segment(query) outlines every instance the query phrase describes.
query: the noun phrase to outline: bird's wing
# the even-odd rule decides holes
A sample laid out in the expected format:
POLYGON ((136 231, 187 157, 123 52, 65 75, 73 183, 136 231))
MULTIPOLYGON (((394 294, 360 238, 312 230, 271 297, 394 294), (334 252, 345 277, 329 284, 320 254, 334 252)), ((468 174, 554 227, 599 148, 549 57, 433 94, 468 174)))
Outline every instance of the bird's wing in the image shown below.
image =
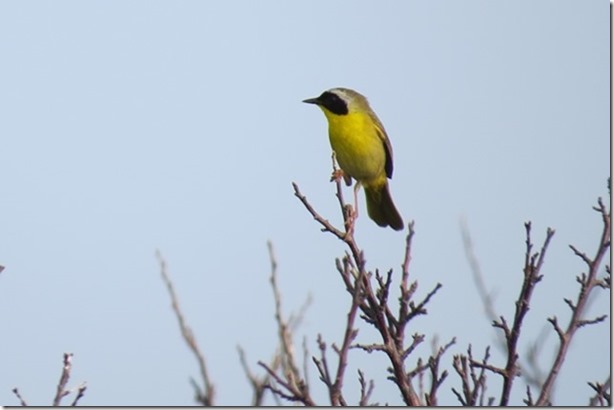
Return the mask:
POLYGON ((375 125, 378 136, 382 141, 385 151, 386 156, 385 169, 387 177, 390 178, 392 177, 393 169, 393 156, 392 147, 383 125, 378 118, 374 113, 369 113, 375 125))

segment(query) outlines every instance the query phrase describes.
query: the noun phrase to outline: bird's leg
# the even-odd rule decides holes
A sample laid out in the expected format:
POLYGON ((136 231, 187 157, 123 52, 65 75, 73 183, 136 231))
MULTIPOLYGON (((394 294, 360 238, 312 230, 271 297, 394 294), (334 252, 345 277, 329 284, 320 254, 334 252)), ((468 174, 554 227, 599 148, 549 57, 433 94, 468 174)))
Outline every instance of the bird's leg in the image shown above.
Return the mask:
POLYGON ((361 186, 361 182, 357 180, 356 181, 353 191, 354 195, 354 208, 353 217, 355 220, 358 216, 358 206, 357 193, 361 186))
POLYGON ((361 186, 360 181, 356 181, 353 191, 354 191, 354 207, 350 204, 345 204, 344 209, 344 217, 345 221, 346 237, 351 237, 353 234, 355 222, 358 216, 357 195, 358 190, 361 186))
POLYGON ((331 175, 330 182, 336 182, 340 180, 344 175, 344 174, 340 167, 338 167, 336 159, 336 155, 335 151, 332 151, 331 158, 333 171, 331 175))
POLYGON ((333 150, 331 156, 333 171, 331 175, 330 182, 336 182, 343 179, 347 186, 351 186, 352 177, 343 171, 338 165, 336 158, 336 154, 333 150))

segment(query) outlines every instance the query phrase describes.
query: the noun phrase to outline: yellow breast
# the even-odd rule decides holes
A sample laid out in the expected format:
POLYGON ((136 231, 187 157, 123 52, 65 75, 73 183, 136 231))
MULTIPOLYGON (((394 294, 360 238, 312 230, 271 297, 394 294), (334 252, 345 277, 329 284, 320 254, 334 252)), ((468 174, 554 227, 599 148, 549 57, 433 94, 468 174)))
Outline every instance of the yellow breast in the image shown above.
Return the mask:
POLYGON ((378 135, 375 125, 368 114, 355 112, 344 115, 336 115, 325 110, 324 111, 329 123, 329 139, 340 167, 350 176, 366 185, 377 180, 386 179, 386 175, 384 170, 386 158, 384 143, 378 135))

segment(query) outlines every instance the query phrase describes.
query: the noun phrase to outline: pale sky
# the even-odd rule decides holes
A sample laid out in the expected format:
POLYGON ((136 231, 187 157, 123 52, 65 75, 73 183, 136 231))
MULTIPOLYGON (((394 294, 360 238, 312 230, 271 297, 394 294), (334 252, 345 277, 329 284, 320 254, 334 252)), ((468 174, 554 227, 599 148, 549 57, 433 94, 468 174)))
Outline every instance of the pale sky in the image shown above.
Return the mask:
MULTIPOLYGON (((320 332, 328 343, 341 342, 349 301, 333 260, 344 253, 343 245, 318 227, 292 193, 294 180, 318 211, 337 225, 341 219, 330 179, 330 152, 324 115, 301 101, 338 85, 365 93, 386 128, 394 149, 395 171, 389 187, 401 214, 416 224, 411 271, 422 296, 438 282, 444 286, 429 305, 429 314, 413 322, 407 334, 424 333, 427 341, 407 363, 428 356, 433 338, 444 344, 456 335, 457 343, 441 361, 450 374, 440 390, 440 403, 458 405, 450 390, 461 384, 451 365, 453 355, 465 352, 469 342, 477 353, 496 342, 495 333, 483 311, 462 246, 460 223, 466 221, 497 312, 511 319, 522 279, 525 221, 532 220, 534 243, 542 243, 547 226, 556 230, 520 343, 522 353, 546 326, 549 334, 541 360, 544 371, 550 363, 556 338, 545 319, 556 314, 565 324, 570 313, 562 299, 577 296, 575 277, 585 268, 568 247, 569 243, 593 255, 601 228, 599 215, 591 209, 599 196, 607 197, 606 181, 610 174, 610 5, 606 0, 454 1, 289 1, 58 1, 0 2, 0 188, 0 264, 7 268, 0 274, 0 405, 18 405, 11 388, 18 387, 30 405, 50 405, 58 381, 63 352, 74 352, 71 384, 89 383, 82 405, 194 405, 189 377, 198 378, 198 367, 180 336, 154 254, 157 248, 164 254, 185 314, 207 359, 219 405, 248 405, 252 394, 239 363, 236 346, 242 345, 255 372, 257 360, 269 360, 277 343, 266 240, 273 241, 279 265, 279 279, 286 313, 297 310, 309 294, 314 298, 296 340, 299 347, 305 335, 311 353, 317 352, 316 337, 320 332)), ((556 388, 555 405, 584 405, 592 394, 587 381, 605 381, 610 369, 610 321, 578 331, 556 388)), ((363 212, 357 223, 356 238, 365 251, 369 269, 400 272, 405 234, 377 227, 363 212)), ((350 356, 346 396, 354 405, 358 399, 357 365, 376 382, 373 401, 401 404, 393 384, 385 379, 386 358, 355 351, 350 356)), ((609 294, 601 292, 591 305, 591 317, 610 312, 609 294)), ((311 367, 311 384, 319 404, 327 404, 326 392, 311 367)), ((522 404, 526 383, 517 379, 512 402, 522 404)), ((489 393, 499 396, 501 381, 490 375, 489 393)), ((373 340, 374 332, 361 325, 359 342, 373 340)), ((492 364, 504 366, 504 357, 493 348, 492 364)))

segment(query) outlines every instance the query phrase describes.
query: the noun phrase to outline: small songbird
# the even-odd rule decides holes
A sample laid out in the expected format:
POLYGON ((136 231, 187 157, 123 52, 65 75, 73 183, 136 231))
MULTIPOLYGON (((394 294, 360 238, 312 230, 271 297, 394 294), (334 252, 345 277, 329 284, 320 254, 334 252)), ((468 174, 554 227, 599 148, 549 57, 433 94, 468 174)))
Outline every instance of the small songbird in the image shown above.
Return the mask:
POLYGON ((333 88, 322 93, 319 97, 307 99, 302 102, 318 105, 322 109, 328 121, 329 129, 329 139, 337 161, 344 175, 356 179, 355 194, 361 185, 364 187, 368 213, 371 219, 378 225, 384 227, 389 226, 396 230, 403 230, 403 221, 393 202, 389 191, 387 178, 392 178, 393 167, 392 148, 384 127, 370 106, 366 98, 356 91, 345 88, 333 88))

